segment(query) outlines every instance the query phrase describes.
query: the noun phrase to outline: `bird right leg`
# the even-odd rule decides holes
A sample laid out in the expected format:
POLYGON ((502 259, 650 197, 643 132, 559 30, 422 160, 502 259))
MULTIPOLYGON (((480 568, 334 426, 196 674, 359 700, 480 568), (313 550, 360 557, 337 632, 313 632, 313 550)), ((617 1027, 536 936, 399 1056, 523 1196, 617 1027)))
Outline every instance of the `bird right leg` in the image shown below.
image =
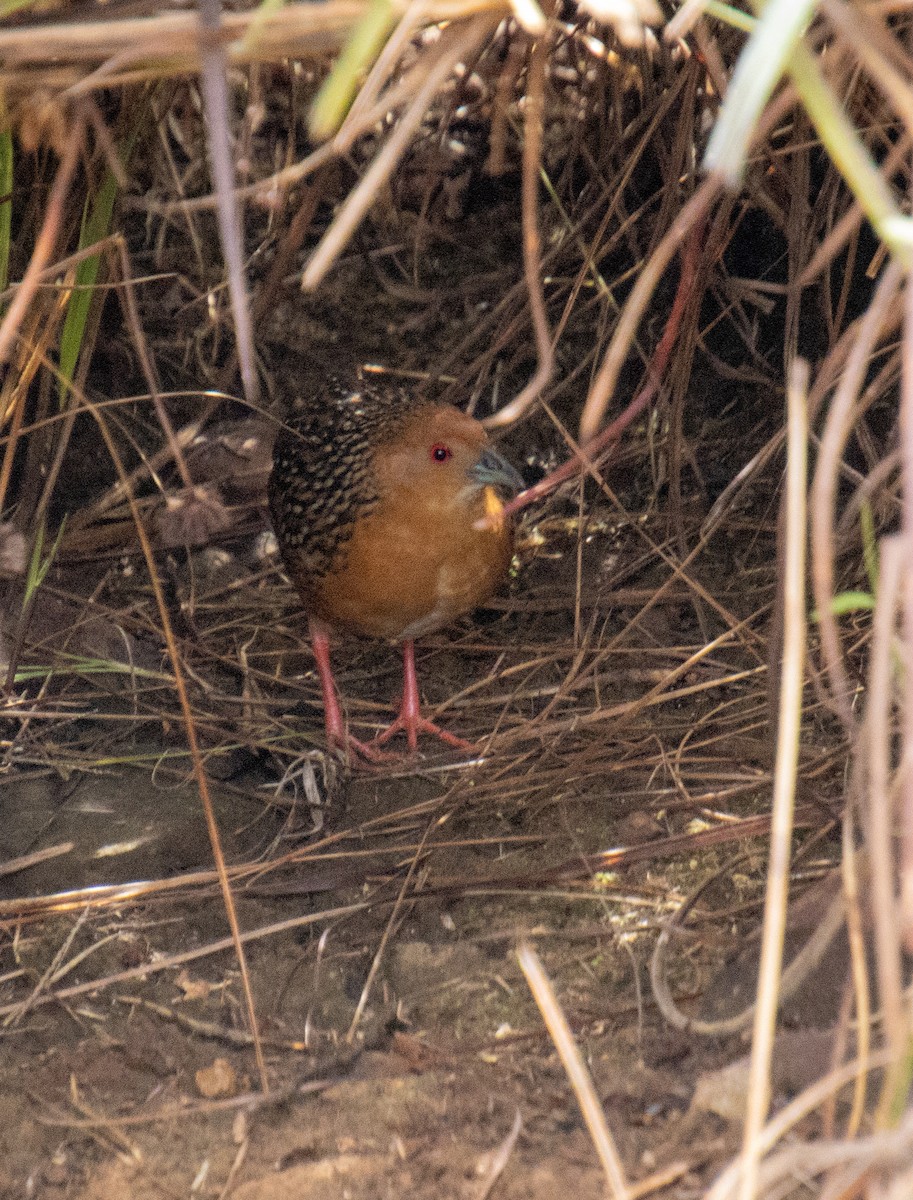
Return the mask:
POLYGON ((421 715, 419 692, 415 661, 414 640, 408 639, 403 642, 403 690, 399 713, 390 726, 375 739, 374 745, 382 745, 399 732, 405 732, 410 753, 417 753, 419 732, 434 735, 451 747, 466 751, 473 751, 477 748, 471 743, 450 733, 421 715))
POLYGON ((322 692, 326 739, 330 748, 341 750, 347 760, 352 752, 372 763, 383 763, 393 761, 395 757, 355 738, 348 732, 339 702, 338 693, 331 666, 329 633, 322 623, 312 620, 309 623, 311 640, 322 692))

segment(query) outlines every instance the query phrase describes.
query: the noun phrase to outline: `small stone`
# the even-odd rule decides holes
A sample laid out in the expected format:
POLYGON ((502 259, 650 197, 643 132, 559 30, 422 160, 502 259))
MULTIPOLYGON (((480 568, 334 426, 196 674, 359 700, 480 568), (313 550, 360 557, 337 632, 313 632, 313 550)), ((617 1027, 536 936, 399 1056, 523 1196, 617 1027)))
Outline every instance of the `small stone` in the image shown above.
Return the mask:
POLYGON ((209 1067, 199 1069, 195 1075, 196 1085, 201 1095, 208 1099, 235 1095, 237 1091, 237 1078, 235 1070, 229 1062, 223 1058, 216 1058, 209 1067))

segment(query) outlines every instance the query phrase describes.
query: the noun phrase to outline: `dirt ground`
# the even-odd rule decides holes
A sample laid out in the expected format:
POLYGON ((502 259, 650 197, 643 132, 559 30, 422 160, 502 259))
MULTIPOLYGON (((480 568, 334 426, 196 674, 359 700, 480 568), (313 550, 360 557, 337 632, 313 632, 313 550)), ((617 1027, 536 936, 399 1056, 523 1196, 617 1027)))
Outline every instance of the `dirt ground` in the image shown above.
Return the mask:
MULTIPOLYGON (((703 883, 711 882, 670 954, 670 986, 685 1012, 732 1012, 751 998, 755 930, 764 869, 763 837, 739 838, 738 820, 764 819, 769 791, 757 685, 732 684, 738 651, 685 678, 692 688, 716 674, 722 681, 621 722, 587 721, 588 705, 572 692, 548 715, 574 645, 572 609, 542 611, 558 580, 573 589, 573 553, 528 563, 497 607, 424 645, 419 669, 432 698, 473 694, 439 715, 453 728, 480 735, 491 720, 502 727, 487 752, 468 758, 427 744, 422 759, 380 771, 349 774, 310 748, 282 787, 276 759, 225 746, 209 761, 227 862, 240 865, 235 885, 240 928, 255 935, 247 950, 271 1094, 261 1094, 238 971, 214 877, 206 826, 179 737, 138 743, 135 724, 119 739, 110 695, 99 684, 97 720, 58 729, 94 755, 94 769, 68 772, 24 765, 5 785, 0 916, 8 923, 0 960, 0 1196, 123 1197, 483 1197, 602 1197, 605 1184, 574 1096, 518 965, 514 948, 522 936, 536 945, 588 1064, 631 1180, 655 1177, 663 1197, 697 1197, 738 1145, 744 1062, 744 1040, 700 1038, 668 1027, 653 1002, 646 970, 660 923, 703 883), (627 846, 630 863, 596 874, 586 857, 627 846), (56 847, 64 851, 25 868, 11 859, 56 847), (701 841, 713 830, 730 834, 718 847, 701 841)), ((780 1056, 778 1104, 825 1069, 842 976, 833 974, 791 1013, 792 1037, 780 1056)), ((339 648, 340 681, 355 720, 380 722, 397 685, 397 650, 362 643, 339 648)), ((653 635, 629 630, 627 647, 594 676, 604 712, 641 694, 683 654, 659 650, 653 635)), ((299 686, 308 704, 278 706, 279 747, 321 745, 316 683, 303 651, 299 686)), ((579 648, 591 664, 614 626, 627 628, 630 611, 609 605, 600 635, 579 648)), ((829 756, 809 752, 805 766, 820 797, 829 756)), ((811 837, 806 875, 819 876, 830 853, 811 837)))
MULTIPOLYGON (((0 1199, 154 1200, 174 1197, 525 1200, 604 1197, 605 1183, 577 1103, 515 956, 521 938, 535 944, 589 1067, 629 1177, 669 1200, 697 1198, 738 1146, 747 1040, 681 1033, 659 1016, 647 972, 662 922, 698 895, 667 955, 668 986, 685 1014, 731 1013, 751 999, 770 796, 767 639, 774 580, 777 465, 755 481, 685 572, 678 569, 712 501, 779 424, 783 397, 765 392, 733 409, 744 388, 701 382, 687 404, 698 460, 674 511, 650 427, 633 429, 610 466, 608 489, 570 487, 525 520, 514 577, 484 611, 419 644, 419 675, 429 712, 480 747, 468 757, 425 744, 417 762, 351 775, 324 755, 318 689, 294 596, 260 546, 262 508, 222 546, 161 558, 247 952, 270 1092, 261 1092, 238 969, 150 588, 135 544, 93 546, 72 532, 34 607, 21 664, 54 662, 56 674, 21 684, 37 702, 28 721, 9 722, 16 753, 4 780, 0 867, 0 1199)), ((481 231, 455 230, 408 313, 400 292, 352 255, 317 301, 291 292, 259 333, 277 409, 334 363, 371 359, 426 368, 429 347, 455 343, 485 310, 457 279, 437 306, 427 304, 442 274, 506 266, 495 293, 520 278, 515 196, 507 223, 493 210, 481 231)), ((811 703, 802 766, 798 882, 813 885, 837 857, 829 805, 840 801, 842 751, 811 703)), ((844 976, 838 960, 793 1007, 775 1071, 776 1106, 825 1069, 844 976)), ((395 648, 348 641, 335 657, 347 715, 363 737, 388 720, 400 677, 395 648)), ((143 323, 159 363, 174 366, 197 318, 162 263, 136 258, 152 280, 142 289, 143 323)), ((553 425, 544 416, 513 429, 500 446, 518 466, 540 472, 565 452, 553 425)), ((116 349, 105 345, 108 395, 137 394, 116 349)), ((91 494, 94 456, 86 453, 60 484, 64 495, 91 494)), ((528 377, 529 357, 514 360, 512 383, 528 377)), ((564 395, 568 423, 580 407, 564 395)))
MULTIPOLYGON (((534 824, 443 807, 440 783, 427 775, 408 780, 357 782, 326 813, 331 826, 343 820, 347 832, 313 869, 307 859, 267 883, 239 889, 239 917, 245 931, 306 917, 314 921, 254 942, 249 955, 272 1096, 259 1096, 253 1053, 244 1043, 243 996, 230 950, 136 978, 137 969, 161 957, 193 952, 226 935, 224 913, 210 886, 196 901, 169 899, 25 924, 4 950, 4 1012, 9 1020, 1 1046, 3 1195, 122 1197, 221 1195, 231 1181, 233 1196, 476 1196, 518 1113, 523 1126, 497 1189, 502 1196, 604 1195, 603 1181, 574 1099, 517 965, 513 949, 519 932, 534 938, 581 1043, 632 1178, 680 1164, 684 1174, 668 1195, 699 1195, 706 1170, 735 1143, 721 1118, 690 1109, 698 1076, 743 1051, 704 1045, 664 1028, 643 988, 648 929, 677 888, 656 866, 625 874, 623 886, 522 888, 509 881, 564 858, 575 843, 595 846, 608 812, 544 804, 534 824), (417 843, 423 843, 409 896, 396 908, 417 843), (353 1036, 348 1036, 374 959, 380 960, 353 1036), (42 991, 75 988, 75 995, 42 1005, 42 991), (79 985, 107 974, 122 978, 97 991, 79 985), (47 978, 66 961, 70 972, 47 978)), ((155 866, 185 872, 208 867, 206 834, 190 789, 162 793, 123 778, 82 782, 61 802, 59 781, 7 794, 7 812, 23 812, 56 841, 78 837, 85 882, 99 877, 99 839, 146 844, 119 857, 141 878, 155 866)), ((223 795, 219 815, 247 840, 256 825, 262 846, 282 825, 247 799, 223 795)), ((53 870, 58 887, 75 882, 59 859, 53 870)), ((24 871, 21 884, 52 869, 24 871)))

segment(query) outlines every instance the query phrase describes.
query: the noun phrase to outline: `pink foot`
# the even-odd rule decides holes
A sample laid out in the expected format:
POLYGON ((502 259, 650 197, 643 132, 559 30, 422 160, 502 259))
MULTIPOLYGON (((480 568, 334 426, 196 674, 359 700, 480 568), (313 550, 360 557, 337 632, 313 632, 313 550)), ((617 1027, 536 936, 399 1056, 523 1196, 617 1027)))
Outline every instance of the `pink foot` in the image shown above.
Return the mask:
POLYGON ((376 739, 370 743, 363 742, 347 732, 340 738, 328 738, 328 743, 332 749, 339 750, 347 763, 351 763, 354 758, 362 758, 368 765, 377 766, 396 763, 400 760, 401 756, 391 753, 387 753, 376 748, 380 739, 376 739))
POLYGON ((448 745, 458 749, 471 751, 477 749, 472 743, 453 734, 427 719, 419 716, 410 718, 401 714, 372 742, 374 746, 383 745, 399 732, 406 732, 410 752, 417 752, 418 734, 423 733, 435 736, 448 745))
POLYGON ((406 639, 403 643, 403 691, 399 714, 387 729, 374 740, 374 746, 383 745, 399 732, 406 732, 409 752, 416 753, 418 748, 418 734, 423 733, 435 736, 453 748, 471 751, 475 749, 472 743, 454 735, 421 716, 414 652, 414 642, 406 639))
POLYGON ((322 691, 326 737, 329 747, 340 751, 348 763, 356 756, 370 765, 377 766, 399 762, 403 756, 382 751, 380 747, 400 732, 406 732, 409 753, 417 753, 419 733, 434 735, 451 747, 466 751, 475 751, 473 744, 448 732, 421 716, 414 653, 414 644, 411 640, 403 642, 404 676, 403 694, 399 714, 389 727, 370 743, 362 742, 349 733, 341 711, 330 662, 328 630, 319 621, 311 620, 311 638, 322 691))

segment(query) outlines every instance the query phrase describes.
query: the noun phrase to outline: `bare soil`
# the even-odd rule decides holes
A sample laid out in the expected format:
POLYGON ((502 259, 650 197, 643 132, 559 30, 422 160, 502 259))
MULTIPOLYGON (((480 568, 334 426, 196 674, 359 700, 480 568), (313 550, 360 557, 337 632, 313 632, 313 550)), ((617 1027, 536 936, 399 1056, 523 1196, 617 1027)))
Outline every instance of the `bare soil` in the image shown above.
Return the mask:
MULTIPOLYGON (((707 1039, 673 1030, 657 1013, 647 969, 661 924, 700 888, 700 897, 669 955, 670 989, 687 1014, 733 1012, 751 999, 771 780, 765 659, 774 578, 775 464, 683 575, 663 548, 692 544, 709 504, 780 420, 770 394, 729 410, 715 381, 689 402, 699 461, 673 511, 649 428, 633 430, 608 471, 614 493, 570 487, 525 522, 514 579, 486 610, 419 646, 424 699, 436 718, 481 748, 467 758, 426 744, 418 761, 353 775, 323 755, 318 688, 292 591, 254 548, 265 521, 257 504, 223 547, 161 557, 224 846, 247 952, 270 1092, 262 1093, 213 856, 147 579, 135 545, 66 549, 45 582, 21 662, 57 663, 44 710, 15 727, 16 757, 4 780, 0 868, 0 1198, 111 1200, 187 1197, 465 1200, 596 1200, 607 1192, 576 1101, 514 955, 520 937, 535 943, 589 1067, 629 1177, 674 1200, 698 1196, 737 1147, 744 1076, 714 1074, 747 1053, 742 1038, 707 1039), (94 675, 83 663, 91 655, 110 665, 94 675), (623 846, 625 862, 595 857, 623 846), (55 851, 31 866, 15 859, 55 851)), ((433 282, 406 312, 354 255, 316 302, 289 291, 260 334, 275 395, 285 404, 327 372, 367 358, 424 368, 434 345, 457 340, 480 314, 455 281, 446 304, 427 310, 433 282)), ((842 788, 840 746, 811 707, 804 761, 799 864, 811 882, 826 872, 836 853, 827 817, 842 788)), ((395 648, 349 642, 337 648, 338 677, 351 723, 365 737, 388 720, 400 677, 395 648)), ((781 1057, 776 1105, 825 1068, 844 975, 839 964, 792 1013, 795 1040, 781 1057)), ((496 213, 478 236, 454 232, 450 258, 466 271, 518 262, 516 217, 495 247, 496 213)), ((562 439, 542 414, 504 439, 507 456, 540 469, 564 455, 562 439)), ((168 363, 185 297, 157 296, 155 281, 142 293, 152 349, 168 363)), ((89 494, 90 455, 63 478, 65 495, 89 494)), ((110 395, 137 394, 134 379, 109 378, 110 395)), ((511 381, 522 382, 529 364, 518 358, 511 381)), ((564 395, 568 423, 580 407, 564 395)))
MULTIPOLYGON (((573 695, 561 708, 560 733, 534 733, 554 694, 536 663, 573 635, 565 614, 516 615, 523 595, 540 595, 535 564, 515 582, 510 602, 424 647, 420 669, 432 696, 474 695, 439 714, 451 727, 481 737, 493 713, 503 731, 477 760, 425 746, 423 758, 399 767, 351 774, 323 759, 315 680, 303 649, 298 663, 309 704, 282 710, 279 747, 307 751, 283 788, 278 758, 225 749, 211 759, 215 806, 227 861, 246 867, 235 886, 241 930, 262 931, 247 948, 270 1089, 261 1094, 234 952, 209 948, 228 934, 200 802, 176 733, 172 743, 112 740, 93 770, 22 769, 5 784, 2 860, 72 843, 72 850, 4 877, 0 1057, 0 1195, 111 1199, 184 1196, 283 1197, 481 1197, 518 1116, 522 1126, 492 1193, 504 1198, 603 1197, 605 1183, 573 1094, 515 958, 518 937, 536 944, 587 1061, 631 1179, 671 1172, 662 1196, 697 1197, 738 1144, 742 1077, 724 1085, 716 1070, 745 1056, 742 1039, 706 1040, 673 1030, 658 1016, 646 968, 661 921, 702 882, 717 875, 692 917, 695 933, 672 949, 672 990, 689 1013, 729 1012, 752 999, 754 961, 745 939, 755 925, 764 866, 762 839, 703 847, 701 832, 766 811, 769 778, 749 714, 759 708, 757 693, 729 691, 728 707, 687 699, 627 724, 625 738, 609 724, 567 728, 568 715, 594 712, 573 695), (641 856, 622 870, 595 875, 584 857, 621 845, 641 856), (138 897, 86 890, 120 883, 137 888, 138 897), (509 685, 508 669, 524 667, 527 686, 509 685), (713 754, 688 748, 696 730, 713 754), (508 635, 515 621, 527 622, 522 640, 508 635), (490 674, 500 641, 501 676, 490 674)), ((341 685, 355 721, 380 724, 397 685, 398 655, 393 647, 347 644, 338 653, 341 685)), ((831 1023, 844 979, 839 966, 792 1021, 802 1036, 787 1051, 777 1104, 825 1068, 831 1038, 811 1035, 831 1023)), ((649 686, 629 655, 598 676, 606 708, 649 686)), ((549 579, 573 576, 573 554, 544 562, 549 579)), ((545 672, 558 683, 569 667, 566 654, 545 672)))

